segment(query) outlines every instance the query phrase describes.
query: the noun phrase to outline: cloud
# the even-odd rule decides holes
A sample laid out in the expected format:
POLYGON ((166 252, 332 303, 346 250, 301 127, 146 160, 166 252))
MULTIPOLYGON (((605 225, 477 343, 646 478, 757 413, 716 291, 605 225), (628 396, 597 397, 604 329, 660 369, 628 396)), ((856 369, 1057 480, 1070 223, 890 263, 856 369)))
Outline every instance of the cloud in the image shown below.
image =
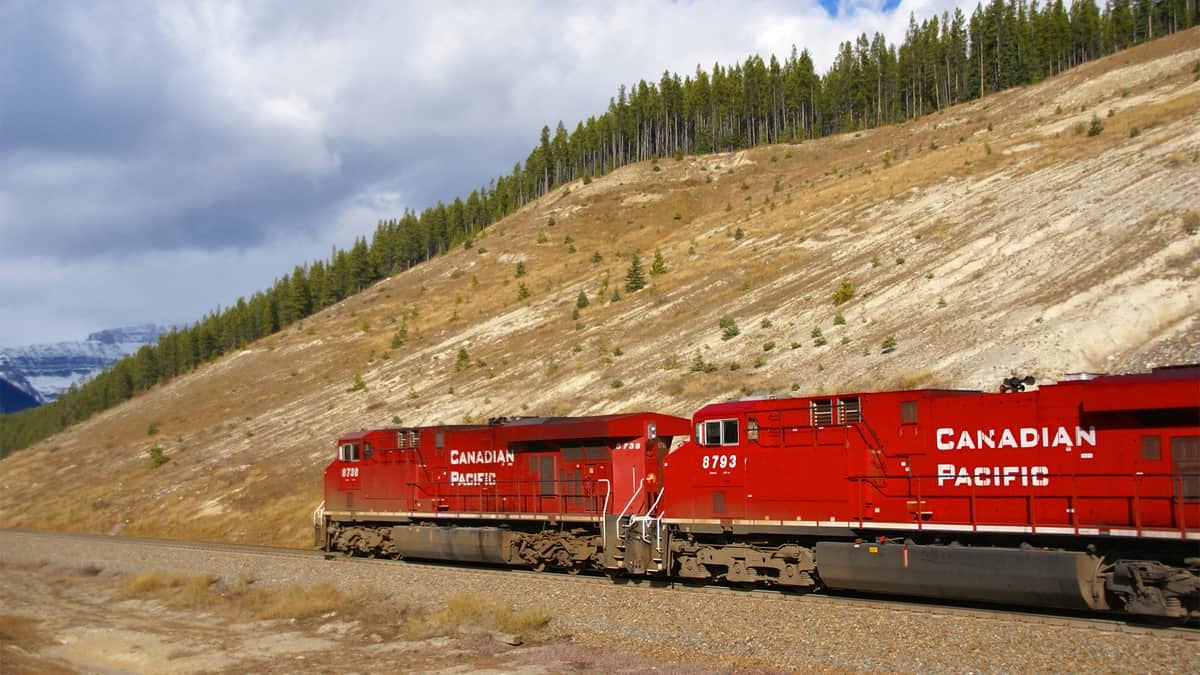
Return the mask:
POLYGON ((463 196, 524 159, 543 126, 575 125, 605 111, 618 86, 657 81, 665 70, 685 76, 755 54, 785 58, 793 46, 809 48, 820 71, 829 66, 838 42, 882 30, 892 42, 902 39, 910 10, 922 18, 954 6, 944 0, 909 0, 886 12, 892 0, 841 0, 832 13, 815 1, 565 3, 518 0, 505 3, 462 2, 445 6, 399 2, 191 2, 187 3, 17 2, 0 4, 0 268, 1 344, 76 338, 75 326, 93 330, 125 322, 183 321, 177 310, 201 311, 257 291, 297 263, 328 255, 330 244, 344 246, 374 230, 375 220, 463 196), (179 270, 221 283, 165 283, 147 292, 145 279, 179 270), (33 301, 61 308, 76 319, 29 320, 33 301), (32 286, 17 274, 41 275, 32 286))

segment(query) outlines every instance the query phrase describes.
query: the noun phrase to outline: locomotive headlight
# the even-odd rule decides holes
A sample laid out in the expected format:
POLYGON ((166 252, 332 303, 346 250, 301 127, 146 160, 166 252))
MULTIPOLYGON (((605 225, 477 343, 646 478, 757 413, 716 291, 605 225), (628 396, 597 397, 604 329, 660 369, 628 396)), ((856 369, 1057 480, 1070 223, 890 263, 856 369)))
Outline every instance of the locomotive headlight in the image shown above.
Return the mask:
POLYGON ((650 423, 647 428, 647 440, 653 440, 657 437, 656 430, 656 423, 650 423))
POLYGON ((655 483, 657 479, 655 474, 653 473, 648 473, 645 479, 647 483, 655 483))

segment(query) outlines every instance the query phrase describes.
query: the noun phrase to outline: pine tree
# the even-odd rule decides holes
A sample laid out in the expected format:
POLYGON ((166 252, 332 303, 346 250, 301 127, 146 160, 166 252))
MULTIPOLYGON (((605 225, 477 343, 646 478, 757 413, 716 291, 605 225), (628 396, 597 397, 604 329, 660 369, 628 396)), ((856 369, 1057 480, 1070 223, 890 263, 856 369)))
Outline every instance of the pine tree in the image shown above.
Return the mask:
POLYGON ((576 307, 579 309, 585 308, 589 305, 589 301, 587 296, 585 292, 581 290, 578 295, 576 301, 576 307))
POLYGON ((668 270, 660 249, 656 248, 653 262, 650 271, 651 275, 661 275, 667 273, 668 270))
POLYGON ((635 292, 645 287, 647 282, 642 267, 639 255, 635 252, 632 257, 631 263, 626 275, 626 279, 625 288, 627 292, 635 292))

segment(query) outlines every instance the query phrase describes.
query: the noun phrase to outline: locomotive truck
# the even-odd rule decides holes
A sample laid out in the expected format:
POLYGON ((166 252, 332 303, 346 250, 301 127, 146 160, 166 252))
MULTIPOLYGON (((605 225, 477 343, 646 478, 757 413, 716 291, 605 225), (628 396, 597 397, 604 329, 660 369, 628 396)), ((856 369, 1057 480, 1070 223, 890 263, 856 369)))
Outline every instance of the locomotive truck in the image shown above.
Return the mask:
POLYGON ((739 400, 705 405, 689 420, 653 412, 586 417, 495 419, 486 424, 368 430, 344 435, 324 476, 325 500, 314 515, 316 544, 326 550, 369 556, 441 560, 643 577, 816 591, 828 589, 1141 615, 1179 621, 1200 618, 1200 364, 1129 375, 1073 375, 1026 392, 1020 380, 1007 381, 1004 393, 933 389, 739 400))

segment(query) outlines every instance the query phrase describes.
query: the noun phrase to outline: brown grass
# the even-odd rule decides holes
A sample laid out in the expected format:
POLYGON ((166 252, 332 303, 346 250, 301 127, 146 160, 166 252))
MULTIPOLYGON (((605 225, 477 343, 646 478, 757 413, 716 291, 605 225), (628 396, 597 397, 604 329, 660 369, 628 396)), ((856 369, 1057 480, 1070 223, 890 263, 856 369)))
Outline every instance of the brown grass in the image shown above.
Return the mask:
POLYGON ((430 634, 443 635, 464 632, 492 630, 523 635, 534 633, 546 627, 552 618, 544 608, 532 607, 518 610, 490 598, 469 594, 456 594, 446 600, 444 609, 429 615, 415 625, 425 629, 430 634))
POLYGON ((126 599, 154 599, 168 607, 179 609, 215 611, 231 619, 304 619, 332 612, 348 611, 354 607, 355 601, 328 584, 274 588, 257 587, 249 580, 243 579, 231 585, 212 575, 185 575, 155 571, 150 571, 125 579, 118 590, 118 597, 126 599))

